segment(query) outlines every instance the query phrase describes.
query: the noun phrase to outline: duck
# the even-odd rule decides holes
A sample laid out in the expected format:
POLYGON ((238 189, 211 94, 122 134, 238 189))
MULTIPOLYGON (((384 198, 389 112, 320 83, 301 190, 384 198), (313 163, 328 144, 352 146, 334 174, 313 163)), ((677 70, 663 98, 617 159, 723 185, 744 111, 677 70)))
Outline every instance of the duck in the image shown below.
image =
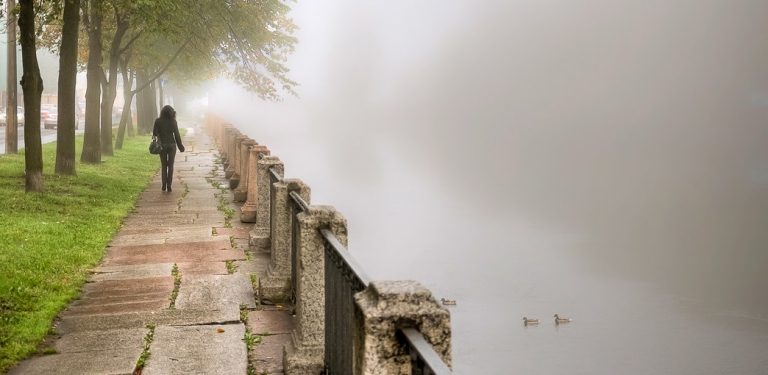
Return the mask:
POLYGON ((524 325, 538 325, 539 323, 539 319, 538 319, 523 317, 524 325))
POLYGON ((572 320, 571 318, 563 317, 559 316, 559 314, 554 314, 555 324, 569 323, 573 321, 572 320))
POLYGON ((441 298, 441 302, 443 305, 450 306, 455 306, 456 304, 456 300, 452 300, 443 298, 441 298))

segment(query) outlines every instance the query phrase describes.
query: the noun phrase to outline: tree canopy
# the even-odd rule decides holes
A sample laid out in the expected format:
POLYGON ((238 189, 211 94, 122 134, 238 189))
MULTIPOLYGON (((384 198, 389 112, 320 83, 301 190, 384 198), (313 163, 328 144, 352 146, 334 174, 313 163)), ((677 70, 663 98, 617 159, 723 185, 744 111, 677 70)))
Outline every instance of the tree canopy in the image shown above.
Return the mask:
MULTIPOLYGON (((217 76, 227 76, 264 99, 278 100, 285 94, 294 94, 295 82, 290 79, 285 64, 297 41, 293 34, 296 27, 288 15, 290 8, 286 1, 278 0, 84 0, 80 2, 85 8, 89 1, 102 1, 104 5, 103 24, 103 62, 107 65, 115 32, 122 32, 119 48, 121 59, 126 59, 130 70, 147 69, 154 78, 163 74, 177 83, 210 79, 217 76)), ((46 4, 41 8, 39 34, 42 45, 56 52, 60 44, 61 28, 62 0, 40 2, 46 4)), ((88 58, 88 34, 81 29, 79 63, 83 69, 88 58)))

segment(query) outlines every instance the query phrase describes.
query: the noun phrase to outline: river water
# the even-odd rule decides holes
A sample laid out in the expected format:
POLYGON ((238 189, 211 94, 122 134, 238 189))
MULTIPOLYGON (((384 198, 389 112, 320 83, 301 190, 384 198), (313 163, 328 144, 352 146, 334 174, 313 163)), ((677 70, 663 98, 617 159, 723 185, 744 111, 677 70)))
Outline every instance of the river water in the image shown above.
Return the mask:
POLYGON ((418 279, 437 296, 458 300, 452 314, 454 369, 461 374, 768 374, 768 137, 768 49, 762 36, 768 35, 768 4, 743 1, 629 1, 393 2, 373 4, 340 0, 313 4, 295 4, 300 43, 291 63, 301 97, 268 104, 225 81, 209 86, 209 107, 231 121, 286 162, 286 176, 301 178, 312 186, 312 203, 334 205, 349 220, 350 250, 375 279, 418 279), (551 315, 557 313, 574 318, 572 323, 556 326, 551 315), (538 327, 524 327, 522 316, 542 319, 538 327))

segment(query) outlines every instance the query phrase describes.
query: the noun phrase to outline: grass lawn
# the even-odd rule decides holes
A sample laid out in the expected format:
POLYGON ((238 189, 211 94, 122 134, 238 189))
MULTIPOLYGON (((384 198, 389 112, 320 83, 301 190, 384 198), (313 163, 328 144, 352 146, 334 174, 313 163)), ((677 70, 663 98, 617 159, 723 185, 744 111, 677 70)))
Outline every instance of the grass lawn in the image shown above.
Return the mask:
MULTIPOLYGON (((44 191, 40 193, 24 193, 24 155, 0 155, 0 252, 0 373, 18 361, 35 352, 39 343, 51 330, 52 319, 77 295, 90 269, 99 262, 109 241, 159 166, 158 157, 148 153, 149 136, 126 138, 123 150, 116 150, 113 157, 103 157, 103 163, 97 165, 77 164, 77 177, 63 177, 54 175, 55 143, 44 144, 44 191)), ((76 158, 80 156, 83 138, 78 136, 76 158)))

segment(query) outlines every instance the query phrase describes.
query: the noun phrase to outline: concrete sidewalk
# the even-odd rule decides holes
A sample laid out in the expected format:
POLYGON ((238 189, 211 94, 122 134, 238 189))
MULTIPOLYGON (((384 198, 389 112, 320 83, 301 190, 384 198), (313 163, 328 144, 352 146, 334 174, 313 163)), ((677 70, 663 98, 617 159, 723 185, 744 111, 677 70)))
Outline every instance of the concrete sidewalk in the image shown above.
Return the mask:
POLYGON ((124 220, 124 225, 114 237, 101 264, 94 270, 79 299, 59 315, 56 325, 57 336, 47 340, 56 353, 28 359, 11 370, 11 374, 90 373, 131 374, 183 374, 192 373, 247 374, 249 363, 254 373, 282 373, 282 345, 288 340, 292 322, 288 311, 278 307, 263 307, 258 304, 253 288, 253 281, 266 270, 270 255, 248 251, 248 226, 238 223, 239 207, 233 204, 231 191, 218 188, 228 186, 221 165, 217 164, 214 147, 203 131, 190 131, 185 138, 186 153, 177 153, 173 192, 161 192, 159 173, 139 198, 135 211, 124 220), (138 365, 140 357, 146 358, 143 368, 138 365), (247 351, 246 340, 252 344, 251 353, 247 351), (235 212, 230 221, 225 213, 235 212))

